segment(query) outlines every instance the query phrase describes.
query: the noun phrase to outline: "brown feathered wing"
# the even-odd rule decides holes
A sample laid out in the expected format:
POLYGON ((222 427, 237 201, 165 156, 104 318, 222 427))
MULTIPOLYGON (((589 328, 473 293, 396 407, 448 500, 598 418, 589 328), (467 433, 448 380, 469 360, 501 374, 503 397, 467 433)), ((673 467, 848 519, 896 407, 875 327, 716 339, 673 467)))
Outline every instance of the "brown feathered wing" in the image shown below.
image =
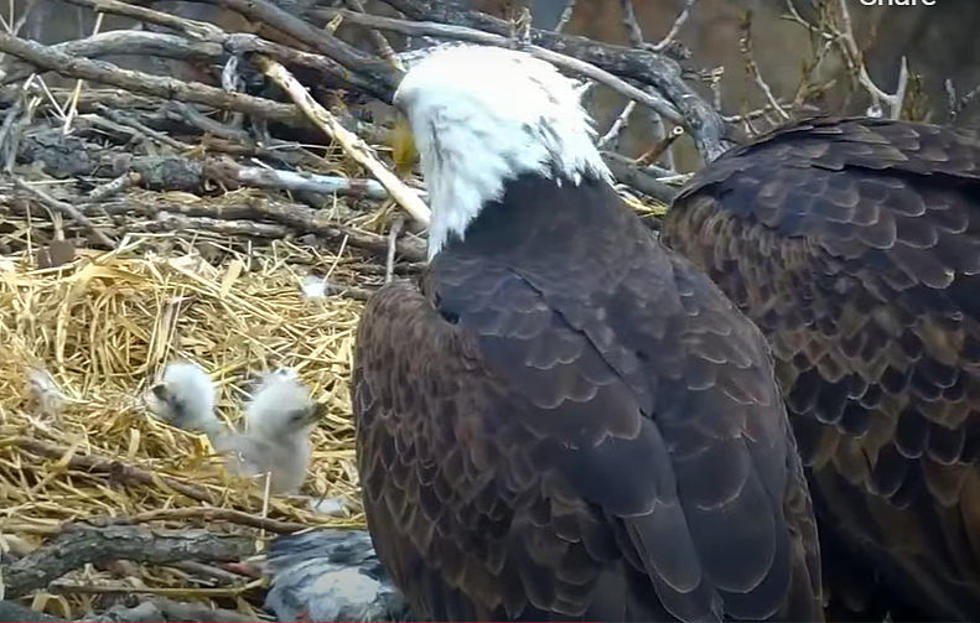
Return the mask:
POLYGON ((773 345, 779 377, 802 454, 812 473, 811 485, 821 530, 831 600, 867 599, 854 588, 873 584, 872 569, 886 577, 884 598, 892 608, 903 602, 916 609, 911 617, 974 618, 980 615, 980 472, 976 463, 980 439, 980 143, 973 133, 923 124, 867 119, 809 119, 724 155, 699 173, 677 199, 664 224, 663 241, 701 266, 731 299, 757 323, 773 345), (833 561, 830 553, 859 554, 870 566, 856 568, 853 560, 833 561))

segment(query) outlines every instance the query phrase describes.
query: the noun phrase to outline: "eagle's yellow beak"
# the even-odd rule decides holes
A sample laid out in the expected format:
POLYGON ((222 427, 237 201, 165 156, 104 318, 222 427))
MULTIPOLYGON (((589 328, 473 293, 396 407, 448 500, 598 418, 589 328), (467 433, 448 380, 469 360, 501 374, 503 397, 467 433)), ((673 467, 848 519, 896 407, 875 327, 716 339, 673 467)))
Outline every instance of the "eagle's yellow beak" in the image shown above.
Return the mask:
POLYGON ((410 123, 404 113, 398 112, 394 128, 391 135, 392 158, 395 165, 395 172, 401 177, 405 177, 410 174, 417 160, 418 156, 410 123))

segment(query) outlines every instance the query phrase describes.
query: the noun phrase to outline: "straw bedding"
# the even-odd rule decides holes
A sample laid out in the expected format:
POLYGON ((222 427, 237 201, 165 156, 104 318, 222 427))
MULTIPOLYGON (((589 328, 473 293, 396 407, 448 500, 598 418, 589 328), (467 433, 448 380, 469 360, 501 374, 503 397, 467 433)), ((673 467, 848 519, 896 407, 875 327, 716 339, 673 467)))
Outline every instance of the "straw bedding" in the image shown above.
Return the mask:
MULTIPOLYGON (((363 519, 358 498, 347 380, 361 302, 342 296, 308 297, 301 291, 301 278, 312 266, 329 273, 329 281, 355 281, 356 266, 348 253, 343 260, 283 240, 261 247, 186 233, 130 238, 121 249, 110 253, 80 251, 74 262, 55 269, 36 270, 31 252, 0 258, 0 458, 0 542, 36 544, 43 534, 55 532, 62 522, 95 517, 132 517, 163 509, 223 508, 306 525, 361 526, 363 519), (302 495, 342 500, 345 511, 336 517, 312 513, 309 499, 264 496, 263 484, 229 476, 204 436, 182 432, 152 418, 142 397, 170 360, 189 359, 202 365, 220 388, 219 416, 230 424, 238 419, 254 377, 277 366, 295 367, 327 413, 313 432, 314 456, 302 495), (152 473, 155 480, 138 484, 72 464, 73 456, 95 455, 152 473), (57 447, 62 456, 40 456, 26 439, 57 447), (191 487, 201 500, 174 490, 165 479, 191 487), (58 390, 37 391, 48 374, 58 390), (207 260, 199 249, 210 249, 207 260)), ((62 606, 53 612, 67 617, 94 609, 91 596, 67 599, 39 594, 35 607, 52 598, 62 606)), ((139 584, 158 587, 179 586, 186 577, 156 569, 139 569, 139 584)), ((211 529, 243 530, 232 523, 205 522, 192 511, 176 512, 170 525, 208 524, 211 529)))

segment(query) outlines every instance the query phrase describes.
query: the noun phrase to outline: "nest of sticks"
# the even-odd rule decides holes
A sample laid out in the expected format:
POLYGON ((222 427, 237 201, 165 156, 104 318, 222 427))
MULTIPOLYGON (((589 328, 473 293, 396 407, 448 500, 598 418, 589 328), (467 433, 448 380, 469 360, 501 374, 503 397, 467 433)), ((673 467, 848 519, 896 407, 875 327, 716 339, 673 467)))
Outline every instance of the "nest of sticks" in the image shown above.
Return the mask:
MULTIPOLYGON (((365 95, 383 100, 390 92, 397 59, 354 55, 331 35, 338 20, 404 31, 409 21, 375 22, 360 13, 329 11, 326 31, 304 30, 279 2, 231 2, 232 8, 289 35, 272 42, 121 2, 72 1, 173 29, 184 36, 126 30, 50 47, 0 32, 0 49, 15 61, 0 73, 0 182, 0 523, 0 618, 52 615, 59 620, 255 620, 272 618, 262 608, 267 579, 255 565, 271 537, 319 527, 364 528, 356 471, 348 382, 358 316, 367 297, 387 280, 417 274, 425 258, 424 231, 428 215, 420 180, 398 180, 385 162, 388 127, 362 108, 365 95), (144 397, 165 366, 176 359, 201 364, 219 388, 218 417, 235 425, 256 377, 277 367, 292 367, 326 409, 314 431, 312 463, 299 496, 270 496, 263 481, 231 476, 205 436, 176 429, 152 416, 144 397), (221 54, 252 63, 278 96, 270 99, 138 72, 125 73, 88 57, 152 44, 205 61, 222 85, 221 54), (287 68, 326 73, 330 87, 309 94, 287 68), (49 85, 37 71, 46 70, 117 87, 78 82, 74 89, 49 85), (350 73, 328 57, 351 61, 350 73)), ((683 176, 653 164, 683 131, 679 124, 640 161, 607 153, 624 198, 653 226, 683 176)), ((715 126, 691 123, 698 146, 716 151, 715 126)), ((657 99, 645 102, 675 121, 676 107, 657 99)), ((631 94, 635 88, 615 77, 590 73, 631 94)), ((603 141, 626 125, 624 114, 603 141)), ((462 39, 476 32, 459 25, 462 39)))

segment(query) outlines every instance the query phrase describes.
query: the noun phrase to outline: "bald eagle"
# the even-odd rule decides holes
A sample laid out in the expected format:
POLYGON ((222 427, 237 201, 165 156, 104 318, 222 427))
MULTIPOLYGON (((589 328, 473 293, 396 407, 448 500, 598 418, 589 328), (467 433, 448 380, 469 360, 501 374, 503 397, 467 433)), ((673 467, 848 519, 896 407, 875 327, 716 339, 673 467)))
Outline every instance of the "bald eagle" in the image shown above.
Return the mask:
POLYGON ((434 52, 408 71, 393 101, 406 118, 419 153, 431 203, 430 261, 419 285, 395 280, 368 301, 357 330, 351 393, 357 433, 357 461, 369 531, 380 559, 414 611, 422 620, 822 620, 819 549, 809 494, 763 336, 699 270, 661 245, 618 196, 593 141, 593 131, 572 84, 551 66, 522 52, 465 45, 434 52))
POLYGON ((919 123, 857 118, 804 120, 729 152, 699 172, 676 199, 663 225, 663 242, 694 261, 766 334, 774 349, 777 373, 810 481, 824 554, 825 586, 835 611, 856 611, 868 619, 888 607, 894 617, 977 620, 980 615, 980 287, 980 141, 975 133, 919 123))

